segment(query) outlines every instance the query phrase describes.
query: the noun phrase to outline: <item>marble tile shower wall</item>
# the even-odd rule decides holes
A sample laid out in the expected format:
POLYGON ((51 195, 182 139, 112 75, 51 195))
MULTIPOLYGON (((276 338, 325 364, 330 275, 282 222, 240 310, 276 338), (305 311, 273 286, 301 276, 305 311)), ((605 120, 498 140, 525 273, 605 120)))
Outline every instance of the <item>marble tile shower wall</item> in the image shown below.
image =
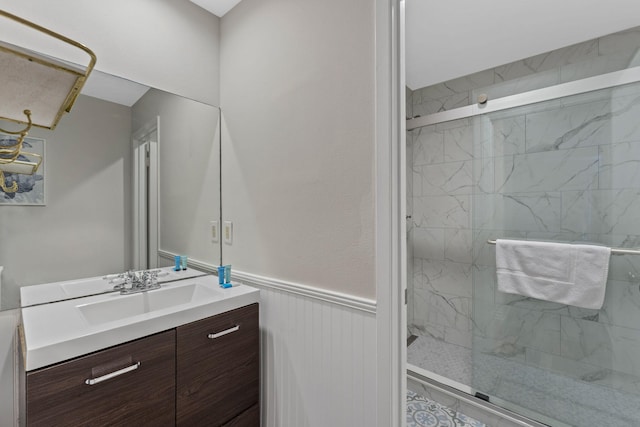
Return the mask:
MULTIPOLYGON (((407 139, 412 177, 408 185, 409 238, 413 272, 410 284, 409 330, 415 335, 427 335, 480 351, 626 391, 640 394, 640 257, 612 256, 605 305, 601 310, 585 310, 496 292, 494 247, 485 243, 488 238, 509 237, 557 241, 586 241, 625 247, 640 246, 640 120, 640 85, 607 90, 475 118, 438 124, 408 132, 407 139)), ((490 93, 490 98, 578 78, 632 66, 640 41, 640 31, 632 30, 549 53, 447 83, 407 93, 413 115, 423 115, 467 104, 475 93, 490 93)))
POLYGON ((470 348, 472 343, 471 329, 472 285, 472 228, 471 205, 475 180, 473 176, 473 128, 471 120, 464 120, 425 127, 409 132, 413 157, 410 199, 412 203, 412 226, 410 236, 413 253, 412 309, 413 321, 409 322, 410 332, 416 335, 426 335, 470 348))
POLYGON ((412 110, 411 117, 421 116, 465 106, 476 102, 478 94, 487 94, 492 99, 589 77, 640 65, 640 58, 637 54, 637 50, 640 45, 640 26, 633 29, 570 46, 553 51, 431 86, 414 90, 412 96, 412 110))
POLYGON ((640 131, 640 83, 625 87, 582 95, 476 119, 473 125, 476 144, 474 165, 480 183, 473 195, 472 277, 475 301, 473 320, 475 349, 592 382, 640 394, 640 256, 613 256, 611 264, 604 307, 600 310, 589 310, 499 293, 495 288, 495 248, 485 243, 488 238, 514 237, 538 240, 595 242, 617 247, 638 247, 640 243, 640 226, 636 223, 640 213, 640 131))

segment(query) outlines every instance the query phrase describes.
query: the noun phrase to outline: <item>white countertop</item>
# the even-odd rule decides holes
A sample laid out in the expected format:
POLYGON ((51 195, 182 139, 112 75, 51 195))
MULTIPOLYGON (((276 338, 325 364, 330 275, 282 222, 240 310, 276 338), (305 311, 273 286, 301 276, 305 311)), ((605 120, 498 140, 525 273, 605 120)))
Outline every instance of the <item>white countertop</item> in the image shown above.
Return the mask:
MULTIPOLYGON (((20 288, 21 307, 60 301, 67 299, 99 294, 113 291, 114 284, 109 284, 109 280, 104 280, 102 275, 94 277, 55 282, 29 286, 24 286, 20 288)), ((196 277, 208 274, 208 273, 192 268, 186 270, 174 271, 172 267, 163 267, 158 269, 168 273, 168 275, 158 277, 158 282, 163 283, 188 278, 196 277)))
POLYGON ((25 363, 27 371, 33 370, 102 349, 140 338, 198 320, 254 303, 259 302, 259 290, 245 285, 235 285, 227 289, 219 288, 217 276, 209 275, 164 284, 160 290, 128 295, 121 295, 115 292, 22 308, 22 315, 25 344, 25 363), (188 286, 197 289, 189 301, 157 310, 135 315, 125 315, 121 319, 110 309, 107 314, 116 318, 102 323, 90 321, 81 310, 86 306, 108 303, 105 307, 117 307, 122 303, 123 313, 127 303, 146 294, 171 290, 188 286))

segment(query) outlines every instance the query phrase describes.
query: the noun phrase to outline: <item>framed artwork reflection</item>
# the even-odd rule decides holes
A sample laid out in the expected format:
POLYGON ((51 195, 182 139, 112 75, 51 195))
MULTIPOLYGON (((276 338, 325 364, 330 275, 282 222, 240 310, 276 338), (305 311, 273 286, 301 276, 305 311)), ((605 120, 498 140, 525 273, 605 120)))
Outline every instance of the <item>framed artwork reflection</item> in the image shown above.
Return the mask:
MULTIPOLYGON (((31 175, 8 173, 4 172, 4 179, 6 187, 11 187, 15 181, 18 187, 17 192, 6 192, 0 186, 0 206, 5 205, 34 206, 44 206, 46 203, 46 198, 45 187, 46 183, 45 172, 46 163, 45 150, 45 140, 28 136, 24 139, 21 152, 32 153, 42 157, 42 161, 36 172, 31 175)), ((0 148, 14 145, 17 139, 17 136, 0 133, 0 148)), ((28 161, 34 161, 27 155, 20 155, 17 160, 28 161)))

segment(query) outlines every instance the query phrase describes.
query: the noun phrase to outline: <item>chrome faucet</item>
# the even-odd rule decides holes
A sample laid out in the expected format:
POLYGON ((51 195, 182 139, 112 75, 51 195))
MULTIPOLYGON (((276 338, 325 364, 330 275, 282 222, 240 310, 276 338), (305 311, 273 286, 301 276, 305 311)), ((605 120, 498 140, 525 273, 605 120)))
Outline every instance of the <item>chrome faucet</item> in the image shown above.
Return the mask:
POLYGON ((124 289, 125 279, 127 273, 120 273, 118 274, 111 274, 103 277, 102 279, 105 280, 109 280, 108 284, 114 284, 113 290, 120 290, 124 289))
POLYGON ((168 274, 167 272, 163 272, 158 269, 154 270, 148 270, 134 271, 130 270, 126 272, 115 275, 106 276, 102 279, 109 280, 109 284, 115 284, 112 290, 120 291, 121 294, 129 294, 161 288, 158 282, 158 276, 168 274), (115 283, 119 281, 121 283, 115 283))

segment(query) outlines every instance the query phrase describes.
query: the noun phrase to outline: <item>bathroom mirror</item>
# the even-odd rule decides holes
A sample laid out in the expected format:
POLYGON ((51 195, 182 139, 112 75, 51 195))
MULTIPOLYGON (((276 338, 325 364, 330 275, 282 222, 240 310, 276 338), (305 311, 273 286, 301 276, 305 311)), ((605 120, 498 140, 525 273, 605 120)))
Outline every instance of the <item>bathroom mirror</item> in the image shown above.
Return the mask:
POLYGON ((70 113, 65 114, 55 130, 34 129, 28 134, 34 143, 43 146, 45 160, 36 175, 37 184, 44 188, 42 203, 32 204, 23 192, 12 195, 0 192, 0 308, 4 310, 20 306, 20 287, 118 273, 128 270, 172 265, 174 254, 185 255, 198 265, 218 265, 221 257, 220 240, 211 233, 220 220, 220 108, 94 71, 70 113))

